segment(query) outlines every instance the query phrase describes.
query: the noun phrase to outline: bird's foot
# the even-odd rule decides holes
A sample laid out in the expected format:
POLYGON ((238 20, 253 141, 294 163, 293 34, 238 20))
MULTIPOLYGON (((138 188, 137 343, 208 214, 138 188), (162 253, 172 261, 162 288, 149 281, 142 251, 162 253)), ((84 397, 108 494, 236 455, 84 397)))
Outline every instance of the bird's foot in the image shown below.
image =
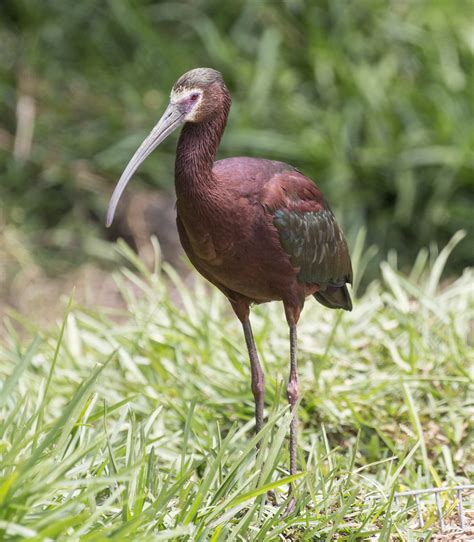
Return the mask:
POLYGON ((286 518, 294 512, 296 504, 296 500, 294 496, 292 496, 289 501, 282 515, 283 520, 284 519, 286 518))

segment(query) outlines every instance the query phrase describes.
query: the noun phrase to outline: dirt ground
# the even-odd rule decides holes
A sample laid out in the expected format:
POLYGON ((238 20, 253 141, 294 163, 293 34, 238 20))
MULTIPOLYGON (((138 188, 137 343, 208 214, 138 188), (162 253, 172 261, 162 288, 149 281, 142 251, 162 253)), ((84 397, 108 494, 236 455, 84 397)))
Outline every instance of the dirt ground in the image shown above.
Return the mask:
POLYGON ((449 542, 474 541, 474 511, 467 510, 469 511, 465 511, 465 530, 460 530, 458 514, 454 514, 445 520, 445 527, 443 531, 434 535, 432 540, 438 542, 449 542))

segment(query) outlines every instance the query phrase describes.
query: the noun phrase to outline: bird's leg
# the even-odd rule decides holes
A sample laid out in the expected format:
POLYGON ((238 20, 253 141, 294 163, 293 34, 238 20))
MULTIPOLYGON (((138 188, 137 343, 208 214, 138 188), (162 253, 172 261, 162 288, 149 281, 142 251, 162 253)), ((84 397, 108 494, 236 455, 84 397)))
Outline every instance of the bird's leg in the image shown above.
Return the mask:
MULTIPOLYGON (((251 388, 254 396, 255 406, 256 434, 259 433, 263 425, 264 399, 264 374, 260 364, 250 322, 249 315, 250 311, 248 302, 244 300, 235 298, 235 296, 228 296, 234 310, 242 324, 246 343, 250 359, 251 373, 251 388)), ((272 489, 266 493, 269 501, 276 504, 277 500, 272 489)), ((260 448, 259 441, 256 446, 257 450, 260 448)))
MULTIPOLYGON (((301 312, 302 306, 291 306, 285 304, 285 312, 290 331, 290 373, 287 388, 287 396, 291 412, 289 454, 290 452, 290 475, 296 474, 297 468, 296 462, 297 456, 297 439, 298 421, 296 405, 298 401, 299 393, 297 369, 297 323, 301 312)), ((288 503, 283 517, 286 517, 294 511, 296 502, 293 495, 288 503)), ((290 485, 289 496, 292 492, 292 485, 290 485)))
MULTIPOLYGON (((255 407, 256 433, 259 433, 263 425, 264 399, 264 374, 260 364, 254 340, 249 317, 247 316, 242 322, 246 342, 249 354, 251 369, 251 386, 254 397, 255 407)), ((277 505, 277 500, 274 491, 272 490, 267 492, 268 501, 277 505)), ((260 443, 258 442, 256 446, 257 450, 260 448, 260 443)))
POLYGON ((299 394, 297 367, 297 328, 296 324, 290 324, 290 374, 287 389, 287 395, 292 415, 290 430, 290 444, 289 448, 290 456, 290 475, 296 474, 297 467, 296 465, 297 443, 297 428, 298 422, 296 409, 295 407, 298 400, 299 394))
POLYGON ((256 430, 257 434, 261 430, 263 423, 264 397, 264 375, 259 360, 254 340, 250 322, 248 315, 242 322, 245 338, 250 360, 251 372, 251 387, 255 402, 255 408, 256 430))
POLYGON ((249 317, 250 310, 248 301, 242 298, 239 298, 234 295, 228 297, 236 315, 242 323, 246 343, 250 359, 251 375, 251 388, 254 396, 255 406, 256 432, 260 431, 263 425, 264 397, 264 375, 260 364, 256 347, 254 340, 249 317))

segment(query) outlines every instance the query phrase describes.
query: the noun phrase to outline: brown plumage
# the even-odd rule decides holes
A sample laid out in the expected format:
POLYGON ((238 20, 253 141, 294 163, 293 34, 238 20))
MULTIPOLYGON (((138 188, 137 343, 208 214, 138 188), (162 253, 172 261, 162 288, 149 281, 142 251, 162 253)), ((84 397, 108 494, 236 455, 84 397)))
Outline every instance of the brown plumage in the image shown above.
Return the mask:
MULTIPOLYGON (((251 304, 282 300, 290 330, 290 377, 287 390, 292 411, 298 399, 298 386, 296 370, 296 326, 307 295, 312 295, 326 307, 351 310, 352 304, 346 284, 352 281, 351 262, 345 238, 319 188, 299 171, 282 162, 244 157, 231 158, 214 162, 217 149, 226 124, 231 102, 230 95, 219 72, 205 67, 185 73, 172 88, 170 104, 163 116, 128 164, 111 199, 107 220, 109 226, 120 196, 129 180, 140 164, 163 139, 179 126, 183 125, 177 149, 175 171, 177 226, 182 245, 192 263, 201 274, 225 294, 242 324, 251 362, 252 388, 256 405, 256 431, 262 428, 264 380, 253 338, 249 318, 251 304)), ((290 439, 290 472, 296 473, 296 411, 292 419, 290 439)))

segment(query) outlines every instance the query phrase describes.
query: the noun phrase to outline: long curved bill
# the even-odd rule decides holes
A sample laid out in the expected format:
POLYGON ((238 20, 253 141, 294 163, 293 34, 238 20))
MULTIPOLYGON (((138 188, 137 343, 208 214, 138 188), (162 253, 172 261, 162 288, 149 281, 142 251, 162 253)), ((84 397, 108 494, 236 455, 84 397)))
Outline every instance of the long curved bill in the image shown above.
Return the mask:
POLYGON ((137 150, 129 162, 121 176, 115 188, 109 203, 106 221, 106 226, 109 227, 112 223, 119 200, 129 181, 138 168, 143 162, 160 143, 178 127, 183 124, 185 115, 175 104, 169 104, 161 118, 137 150))

